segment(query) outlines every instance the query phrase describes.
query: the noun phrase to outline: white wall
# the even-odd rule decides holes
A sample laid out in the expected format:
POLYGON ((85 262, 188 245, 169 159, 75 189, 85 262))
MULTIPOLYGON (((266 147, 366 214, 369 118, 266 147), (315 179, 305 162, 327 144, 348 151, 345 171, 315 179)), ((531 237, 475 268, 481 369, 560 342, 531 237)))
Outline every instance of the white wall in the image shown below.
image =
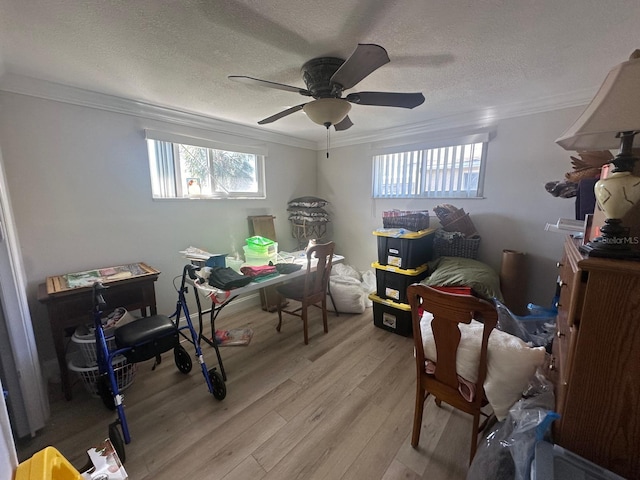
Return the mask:
MULTIPOLYGON (((329 210, 332 215, 331 232, 347 262, 364 271, 377 257, 376 239, 371 232, 380 226, 383 209, 432 209, 437 203, 452 203, 470 213, 482 237, 480 257, 499 271, 503 248, 527 252, 530 268, 528 301, 548 305, 554 292, 555 263, 561 254, 563 235, 543 232, 545 223, 574 215, 574 200, 554 198, 543 187, 549 180, 561 180, 570 167, 569 155, 553 142, 580 113, 580 109, 568 109, 499 121, 495 126, 496 135, 489 147, 484 199, 443 201, 431 200, 371 200, 371 144, 332 148, 328 160, 324 152, 268 143, 267 200, 217 201, 152 201, 143 128, 162 129, 193 136, 211 137, 212 133, 106 111, 2 92, 0 96, 0 137, 26 272, 31 311, 41 358, 54 359, 46 311, 36 300, 36 286, 51 275, 142 260, 162 271, 157 287, 159 311, 169 313, 176 303, 172 280, 185 262, 177 252, 190 245, 220 252, 240 247, 248 234, 247 215, 275 214, 278 239, 282 250, 293 249, 296 242, 291 238, 286 209, 287 202, 296 196, 314 194, 330 200, 329 210)), ((227 136, 221 137, 236 144, 244 140, 227 136)))
POLYGON ((230 252, 233 248, 240 249, 248 235, 248 215, 275 214, 277 235, 282 250, 292 249, 296 242, 291 236, 286 210, 287 202, 296 196, 313 194, 316 190, 316 158, 315 151, 268 143, 267 178, 267 200, 152 200, 144 129, 169 130, 176 133, 228 141, 237 144, 247 140, 186 128, 117 113, 2 92, 0 96, 0 142, 3 146, 4 161, 27 278, 27 288, 38 347, 42 359, 51 359, 55 357, 46 310, 36 299, 37 286, 49 276, 99 267, 142 261, 162 271, 156 286, 159 312, 172 314, 177 297, 171 280, 181 273, 185 261, 178 252, 191 245, 215 252, 230 252))
MULTIPOLYGON (((370 269, 371 262, 377 261, 377 239, 371 233, 382 226, 382 212, 393 208, 414 210, 427 209, 431 211, 432 226, 438 226, 437 218, 431 209, 439 203, 448 203, 464 209, 469 214, 482 238, 479 253, 479 260, 485 261, 499 272, 503 248, 526 252, 530 275, 528 283, 528 301, 548 306, 554 294, 557 271, 555 264, 561 254, 564 235, 545 232, 544 227, 547 222, 555 223, 558 217, 574 218, 574 200, 552 197, 543 187, 547 181, 564 179, 564 173, 571 169, 569 154, 553 143, 583 110, 574 108, 503 120, 495 125, 496 136, 489 144, 484 198, 469 200, 372 200, 371 195, 371 145, 367 144, 332 149, 328 160, 324 152, 318 152, 318 195, 330 201, 333 214, 332 227, 338 251, 345 254, 348 262, 361 270, 370 269)), ((406 139, 407 144, 416 143, 420 138, 406 139)))

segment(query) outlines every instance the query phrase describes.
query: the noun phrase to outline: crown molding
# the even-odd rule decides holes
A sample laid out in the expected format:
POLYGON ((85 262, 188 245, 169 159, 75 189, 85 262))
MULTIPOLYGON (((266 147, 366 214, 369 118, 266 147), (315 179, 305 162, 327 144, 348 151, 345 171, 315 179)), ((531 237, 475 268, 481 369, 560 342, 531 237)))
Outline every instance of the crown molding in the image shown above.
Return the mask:
MULTIPOLYGON (((321 151, 327 148, 323 141, 306 140, 189 112, 82 89, 75 87, 10 73, 6 73, 0 76, 0 91, 4 91, 14 93, 150 119, 227 134, 306 149, 321 151)), ((499 120, 586 105, 593 97, 595 90, 583 89, 566 94, 544 97, 534 101, 492 106, 431 119, 423 122, 395 127, 375 132, 345 135, 332 139, 332 148, 387 141, 460 128, 483 128, 493 125, 499 120)))
MULTIPOLYGON (((489 107, 458 113, 421 122, 392 128, 377 132, 343 136, 332 140, 332 147, 342 147, 360 144, 366 144, 428 134, 462 128, 473 129, 490 127, 498 121, 506 119, 587 105, 595 95, 596 89, 584 89, 564 94, 545 97, 529 102, 522 102, 489 107)), ((316 150, 321 150, 325 148, 322 142, 317 142, 316 150)))
POLYGON ((82 89, 76 87, 9 73, 7 73, 0 78, 0 91, 3 91, 113 112, 196 128, 258 140, 312 150, 316 150, 317 146, 315 141, 310 141, 214 118, 139 101, 82 89))

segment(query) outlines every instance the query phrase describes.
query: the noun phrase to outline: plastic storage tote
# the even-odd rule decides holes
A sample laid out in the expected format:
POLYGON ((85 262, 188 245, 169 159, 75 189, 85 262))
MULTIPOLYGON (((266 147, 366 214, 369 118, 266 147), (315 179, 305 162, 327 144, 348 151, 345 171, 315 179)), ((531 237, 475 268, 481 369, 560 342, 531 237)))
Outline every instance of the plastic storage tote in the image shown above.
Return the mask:
POLYGON ((24 461, 19 464, 16 470, 14 480, 83 480, 82 476, 73 466, 58 450, 51 446, 49 446, 34 454, 31 458, 24 461))
POLYGON ((375 231, 372 233, 377 236, 378 242, 378 263, 384 266, 388 265, 397 267, 401 269, 415 269, 425 264, 433 258, 433 240, 436 229, 427 229, 416 232, 408 232, 404 230, 391 229, 393 230, 375 231))
POLYGON ((396 302, 387 299, 383 299, 374 294, 370 294, 369 297, 373 302, 374 325, 382 329, 407 337, 412 337, 413 333, 412 329, 411 314, 411 309, 410 305, 396 302))
POLYGON ((383 299, 389 299, 401 303, 407 303, 407 299, 406 290, 409 285, 419 282, 428 276, 428 264, 425 264, 415 269, 402 269, 389 265, 384 266, 375 261, 371 266, 375 268, 376 274, 377 296, 383 299))

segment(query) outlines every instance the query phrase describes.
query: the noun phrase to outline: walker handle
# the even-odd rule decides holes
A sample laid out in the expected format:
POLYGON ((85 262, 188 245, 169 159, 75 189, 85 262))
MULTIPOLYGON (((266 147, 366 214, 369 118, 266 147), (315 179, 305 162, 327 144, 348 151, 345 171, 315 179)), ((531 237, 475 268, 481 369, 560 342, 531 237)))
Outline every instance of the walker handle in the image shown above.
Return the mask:
POLYGON ((110 287, 104 285, 100 282, 95 282, 93 285, 93 307, 94 311, 99 311, 104 309, 107 304, 102 294, 102 292, 110 287))

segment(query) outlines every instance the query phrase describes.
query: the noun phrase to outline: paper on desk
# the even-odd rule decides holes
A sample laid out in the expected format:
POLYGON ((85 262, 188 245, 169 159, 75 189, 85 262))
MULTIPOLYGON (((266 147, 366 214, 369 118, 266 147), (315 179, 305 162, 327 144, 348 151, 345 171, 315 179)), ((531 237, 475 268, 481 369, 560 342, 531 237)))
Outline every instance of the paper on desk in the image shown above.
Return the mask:
POLYGON ((200 260, 206 260, 215 255, 196 247, 191 246, 184 250, 179 252, 189 259, 200 260))

